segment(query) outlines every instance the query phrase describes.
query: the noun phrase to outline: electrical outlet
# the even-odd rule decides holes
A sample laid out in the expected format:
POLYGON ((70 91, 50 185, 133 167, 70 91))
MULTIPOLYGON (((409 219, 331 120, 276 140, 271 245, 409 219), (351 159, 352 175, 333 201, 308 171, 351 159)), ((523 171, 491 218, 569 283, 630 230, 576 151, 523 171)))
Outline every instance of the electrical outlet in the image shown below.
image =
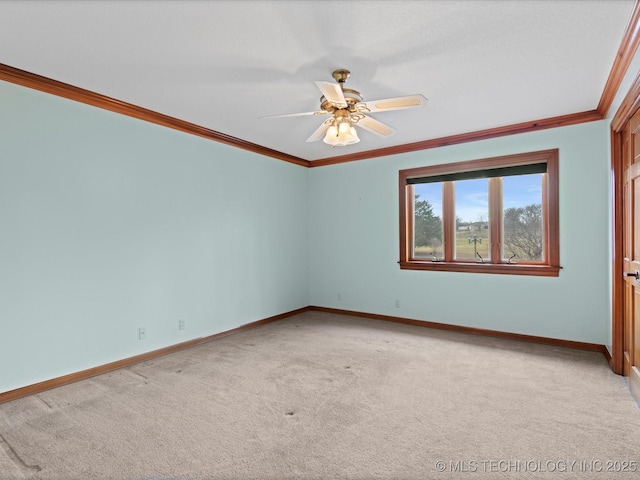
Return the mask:
POLYGON ((186 320, 182 319, 178 319, 178 330, 185 330, 186 328, 186 320))
POLYGON ((146 327, 139 327, 138 330, 138 340, 141 340, 146 339, 146 327))
POLYGON ((395 300, 395 308, 400 308, 400 301, 397 297, 395 300))

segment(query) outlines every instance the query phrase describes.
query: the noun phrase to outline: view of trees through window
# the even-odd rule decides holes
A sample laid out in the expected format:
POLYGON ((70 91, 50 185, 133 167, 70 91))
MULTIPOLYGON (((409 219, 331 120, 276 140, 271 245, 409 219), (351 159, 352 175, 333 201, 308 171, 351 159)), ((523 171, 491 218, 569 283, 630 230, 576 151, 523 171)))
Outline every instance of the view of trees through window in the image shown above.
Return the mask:
POLYGON ((503 218, 503 258, 507 260, 513 256, 517 259, 529 261, 542 261, 544 252, 543 247, 542 224, 542 204, 532 204, 522 207, 512 207, 505 210, 503 218))
MULTIPOLYGON (((543 173, 500 177, 502 197, 502 230, 501 252, 503 261, 514 263, 521 262, 540 262, 544 260, 544 242, 542 196, 543 173)), ((454 259, 461 261, 481 262, 490 260, 490 215, 488 187, 489 179, 478 179, 454 181, 455 234, 454 259)), ((443 230, 442 195, 443 183, 426 183, 414 185, 414 257, 434 260, 443 258, 443 230)))
POLYGON ((442 191, 442 183, 431 183, 417 186, 416 191, 420 189, 420 193, 415 193, 414 208, 414 256, 417 258, 439 259, 443 257, 442 191))
POLYGON ((558 149, 552 149, 412 168, 399 171, 399 244, 400 248, 399 265, 401 269, 511 275, 559 276, 561 270, 559 240, 559 212, 558 149))
POLYGON ((515 255, 514 261, 522 261, 539 262, 544 260, 544 248, 542 198, 542 190, 543 174, 529 174, 529 175, 502 177, 503 207, 503 227, 502 256, 505 261, 515 255))

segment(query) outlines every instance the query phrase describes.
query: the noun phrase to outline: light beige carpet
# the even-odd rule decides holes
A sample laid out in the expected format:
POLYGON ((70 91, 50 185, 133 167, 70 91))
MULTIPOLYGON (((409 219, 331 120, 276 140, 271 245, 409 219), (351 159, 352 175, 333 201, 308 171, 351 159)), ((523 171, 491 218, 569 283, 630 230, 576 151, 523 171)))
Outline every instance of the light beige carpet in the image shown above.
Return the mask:
POLYGON ((327 479, 574 478, 595 479, 640 478, 640 410, 629 394, 623 378, 612 373, 601 354, 422 328, 317 312, 306 313, 98 377, 0 405, 0 479, 327 479))

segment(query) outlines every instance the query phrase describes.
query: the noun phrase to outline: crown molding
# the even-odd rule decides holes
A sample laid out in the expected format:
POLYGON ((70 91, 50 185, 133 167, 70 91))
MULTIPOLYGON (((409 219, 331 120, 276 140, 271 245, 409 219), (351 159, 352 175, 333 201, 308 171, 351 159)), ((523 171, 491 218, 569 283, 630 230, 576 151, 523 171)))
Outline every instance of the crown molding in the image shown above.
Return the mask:
POLYGON ((317 167, 349 162, 416 151, 443 147, 463 143, 483 140, 522 133, 595 121, 601 120, 605 117, 596 110, 565 115, 489 129, 432 139, 408 144, 400 145, 345 155, 338 157, 332 157, 311 161, 311 167, 317 167))
POLYGON ((146 121, 287 162, 306 167, 319 167, 429 149, 534 131, 600 120, 605 117, 609 109, 640 43, 640 0, 636 0, 633 10, 597 108, 593 110, 483 130, 427 140, 401 145, 314 160, 307 160, 259 145, 191 123, 84 89, 0 63, 0 79, 9 82, 146 121))
POLYGON ((12 83, 89 105, 194 135, 284 161, 307 167, 309 167, 309 161, 262 146, 176 118, 84 89, 0 63, 0 79, 12 83))
POLYGON ((631 16, 616 56, 597 108, 598 112, 606 116, 611 106, 615 96, 640 43, 640 0, 636 0, 631 16))
MULTIPOLYGON (((537 130, 600 120, 606 117, 608 111, 640 43, 640 0, 636 0, 634 7, 601 97, 596 110, 589 111, 518 124, 505 126, 492 129, 439 138, 408 144, 328 158, 311 161, 310 167, 317 167, 349 162, 390 155, 440 147, 537 130)), ((626 98, 623 106, 626 110, 640 107, 640 100, 637 105, 626 98)), ((633 85, 632 89, 640 91, 640 74, 633 85)))

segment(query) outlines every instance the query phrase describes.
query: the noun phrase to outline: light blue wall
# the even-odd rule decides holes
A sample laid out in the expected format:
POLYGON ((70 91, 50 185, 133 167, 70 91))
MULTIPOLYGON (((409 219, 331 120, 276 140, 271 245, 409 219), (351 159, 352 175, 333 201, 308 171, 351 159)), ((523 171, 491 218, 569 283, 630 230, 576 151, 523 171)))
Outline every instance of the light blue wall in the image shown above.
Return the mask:
POLYGON ((308 169, 0 81, 0 392, 6 391, 231 328, 308 305, 314 305, 610 345, 609 120, 357 162, 308 169), (489 157, 552 148, 560 148, 560 237, 562 270, 558 278, 409 271, 398 268, 398 169, 489 157), (138 326, 147 328, 147 340, 137 340, 138 326), (179 317, 188 323, 185 332, 176 329, 179 317))
POLYGON ((608 342, 610 317, 610 287, 608 273, 610 267, 609 230, 609 176, 608 121, 596 122, 387 157, 310 169, 310 233, 311 305, 321 306, 459 325, 602 344, 608 342), (560 184, 560 241, 562 270, 558 278, 400 270, 398 265, 399 253, 398 170, 408 168, 554 148, 559 148, 560 184), (395 299, 400 300, 400 308, 395 308, 395 299))
POLYGON ((308 305, 308 169, 0 81, 0 392, 6 391, 195 338, 205 336, 308 305), (147 340, 137 340, 137 327, 146 326, 147 340), (178 332, 178 318, 186 320, 188 329, 178 332))

